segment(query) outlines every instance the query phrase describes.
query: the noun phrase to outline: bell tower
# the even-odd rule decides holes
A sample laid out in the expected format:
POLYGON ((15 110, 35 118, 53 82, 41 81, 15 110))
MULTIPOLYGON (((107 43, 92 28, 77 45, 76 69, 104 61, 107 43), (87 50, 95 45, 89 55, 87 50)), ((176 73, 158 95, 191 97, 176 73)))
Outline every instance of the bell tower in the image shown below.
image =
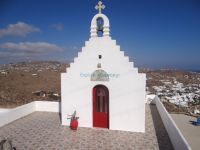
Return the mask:
POLYGON ((95 10, 96 9, 100 12, 94 16, 91 22, 91 26, 90 28, 91 30, 90 31, 92 39, 93 37, 97 37, 110 36, 110 25, 108 17, 106 15, 102 14, 102 9, 105 9, 105 5, 102 5, 104 4, 100 1, 99 0, 98 5, 95 6, 95 10))

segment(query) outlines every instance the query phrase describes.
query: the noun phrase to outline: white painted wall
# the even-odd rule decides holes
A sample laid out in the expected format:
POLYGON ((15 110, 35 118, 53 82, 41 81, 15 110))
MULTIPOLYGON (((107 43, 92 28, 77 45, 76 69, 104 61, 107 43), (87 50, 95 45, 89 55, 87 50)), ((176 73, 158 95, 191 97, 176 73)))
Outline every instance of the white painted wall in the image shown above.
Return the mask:
POLYGON ((55 102, 43 101, 37 101, 35 102, 36 106, 35 111, 40 111, 55 112, 60 112, 60 103, 59 102, 55 102))
POLYGON ((28 104, 17 107, 9 110, 10 111, 5 111, 1 113, 0 114, 0 127, 5 125, 11 122, 27 115, 35 111, 41 111, 56 112, 60 112, 60 103, 58 102, 41 101, 40 101, 37 101, 29 103, 28 104))
MULTIPOLYGON (((100 84, 104 85, 108 88, 109 92, 109 119, 110 129, 116 130, 120 130, 138 132, 145 132, 145 98, 146 78, 145 74, 138 73, 138 69, 134 67, 133 62, 129 62, 129 58, 126 56, 124 56, 124 52, 120 50, 120 46, 116 45, 116 41, 111 39, 111 37, 109 37, 109 33, 102 37, 96 37, 94 28, 95 24, 93 19, 91 25, 91 38, 87 41, 82 49, 82 51, 78 53, 78 57, 74 58, 74 63, 70 63, 70 68, 67 68, 67 73, 61 73, 61 95, 62 125, 69 125, 71 120, 67 120, 67 114, 72 114, 76 110, 79 117, 79 122, 80 126, 85 127, 93 127, 92 96, 92 91, 94 86, 100 84), (109 74, 119 74, 119 77, 116 78, 110 77, 110 81, 108 82, 91 81, 89 76, 84 78, 81 74, 92 74, 97 68, 97 63, 101 63, 102 69, 109 74), (102 55, 102 59, 98 59, 98 55, 102 55)), ((109 23, 107 17, 105 17, 104 23, 107 29, 109 28, 109 23)), ((100 16, 97 15, 93 18, 98 18, 100 16)), ((104 15, 100 14, 102 18, 106 16, 104 15)))
POLYGON ((35 111, 35 102, 31 102, 31 103, 18 107, 7 112, 3 113, 0 114, 0 127, 13 121, 20 118, 25 116, 35 111))
POLYGON ((0 114, 3 113, 10 111, 12 109, 8 109, 0 108, 0 114))
POLYGON ((153 101, 153 103, 155 103, 162 120, 167 131, 171 141, 175 150, 191 150, 191 147, 190 146, 184 137, 174 121, 165 108, 160 100, 156 95, 153 101))

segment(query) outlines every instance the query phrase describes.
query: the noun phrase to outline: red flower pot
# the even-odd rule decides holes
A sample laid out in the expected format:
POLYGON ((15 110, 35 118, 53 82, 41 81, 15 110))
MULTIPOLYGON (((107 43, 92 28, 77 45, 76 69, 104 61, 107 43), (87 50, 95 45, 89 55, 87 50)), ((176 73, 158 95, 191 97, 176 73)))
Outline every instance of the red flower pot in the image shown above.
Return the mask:
POLYGON ((72 119, 74 120, 71 120, 70 126, 72 130, 77 130, 78 126, 78 122, 77 119, 72 119))

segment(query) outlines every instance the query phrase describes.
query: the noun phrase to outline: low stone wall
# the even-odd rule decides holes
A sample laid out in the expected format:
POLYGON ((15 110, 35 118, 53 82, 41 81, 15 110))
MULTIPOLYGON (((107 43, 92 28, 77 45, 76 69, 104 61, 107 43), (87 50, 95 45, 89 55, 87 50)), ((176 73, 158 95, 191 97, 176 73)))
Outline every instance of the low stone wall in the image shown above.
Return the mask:
POLYGON ((35 101, 15 108, 8 110, 5 111, 5 109, 0 109, 0 127, 5 125, 11 122, 27 115, 34 112, 35 111, 41 111, 56 112, 60 112, 60 103, 58 102, 41 101, 35 101))
POLYGON ((36 106, 35 111, 40 111, 55 112, 60 112, 61 111, 60 102, 56 102, 42 101, 37 101, 35 102, 36 106))
POLYGON ((0 114, 0 127, 13 121, 20 118, 25 116, 35 111, 35 102, 31 102, 31 103, 21 106, 18 107, 10 110, 6 112, 0 114))
POLYGON ((170 139, 172 143, 175 150, 192 150, 190 146, 186 140, 177 126, 172 118, 169 114, 160 100, 156 95, 155 97, 152 102, 152 103, 156 104, 157 109, 160 115, 164 125, 168 133, 170 139))
POLYGON ((0 114, 3 113, 10 111, 12 109, 8 109, 0 108, 0 114))

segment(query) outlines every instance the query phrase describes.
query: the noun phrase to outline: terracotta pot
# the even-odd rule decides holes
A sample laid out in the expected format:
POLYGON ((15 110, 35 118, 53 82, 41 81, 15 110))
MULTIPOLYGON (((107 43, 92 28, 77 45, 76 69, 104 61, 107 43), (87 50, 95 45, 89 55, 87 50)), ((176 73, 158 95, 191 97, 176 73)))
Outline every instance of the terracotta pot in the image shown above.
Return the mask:
POLYGON ((78 126, 78 122, 77 119, 73 119, 75 120, 71 120, 70 126, 72 130, 77 130, 78 126))

